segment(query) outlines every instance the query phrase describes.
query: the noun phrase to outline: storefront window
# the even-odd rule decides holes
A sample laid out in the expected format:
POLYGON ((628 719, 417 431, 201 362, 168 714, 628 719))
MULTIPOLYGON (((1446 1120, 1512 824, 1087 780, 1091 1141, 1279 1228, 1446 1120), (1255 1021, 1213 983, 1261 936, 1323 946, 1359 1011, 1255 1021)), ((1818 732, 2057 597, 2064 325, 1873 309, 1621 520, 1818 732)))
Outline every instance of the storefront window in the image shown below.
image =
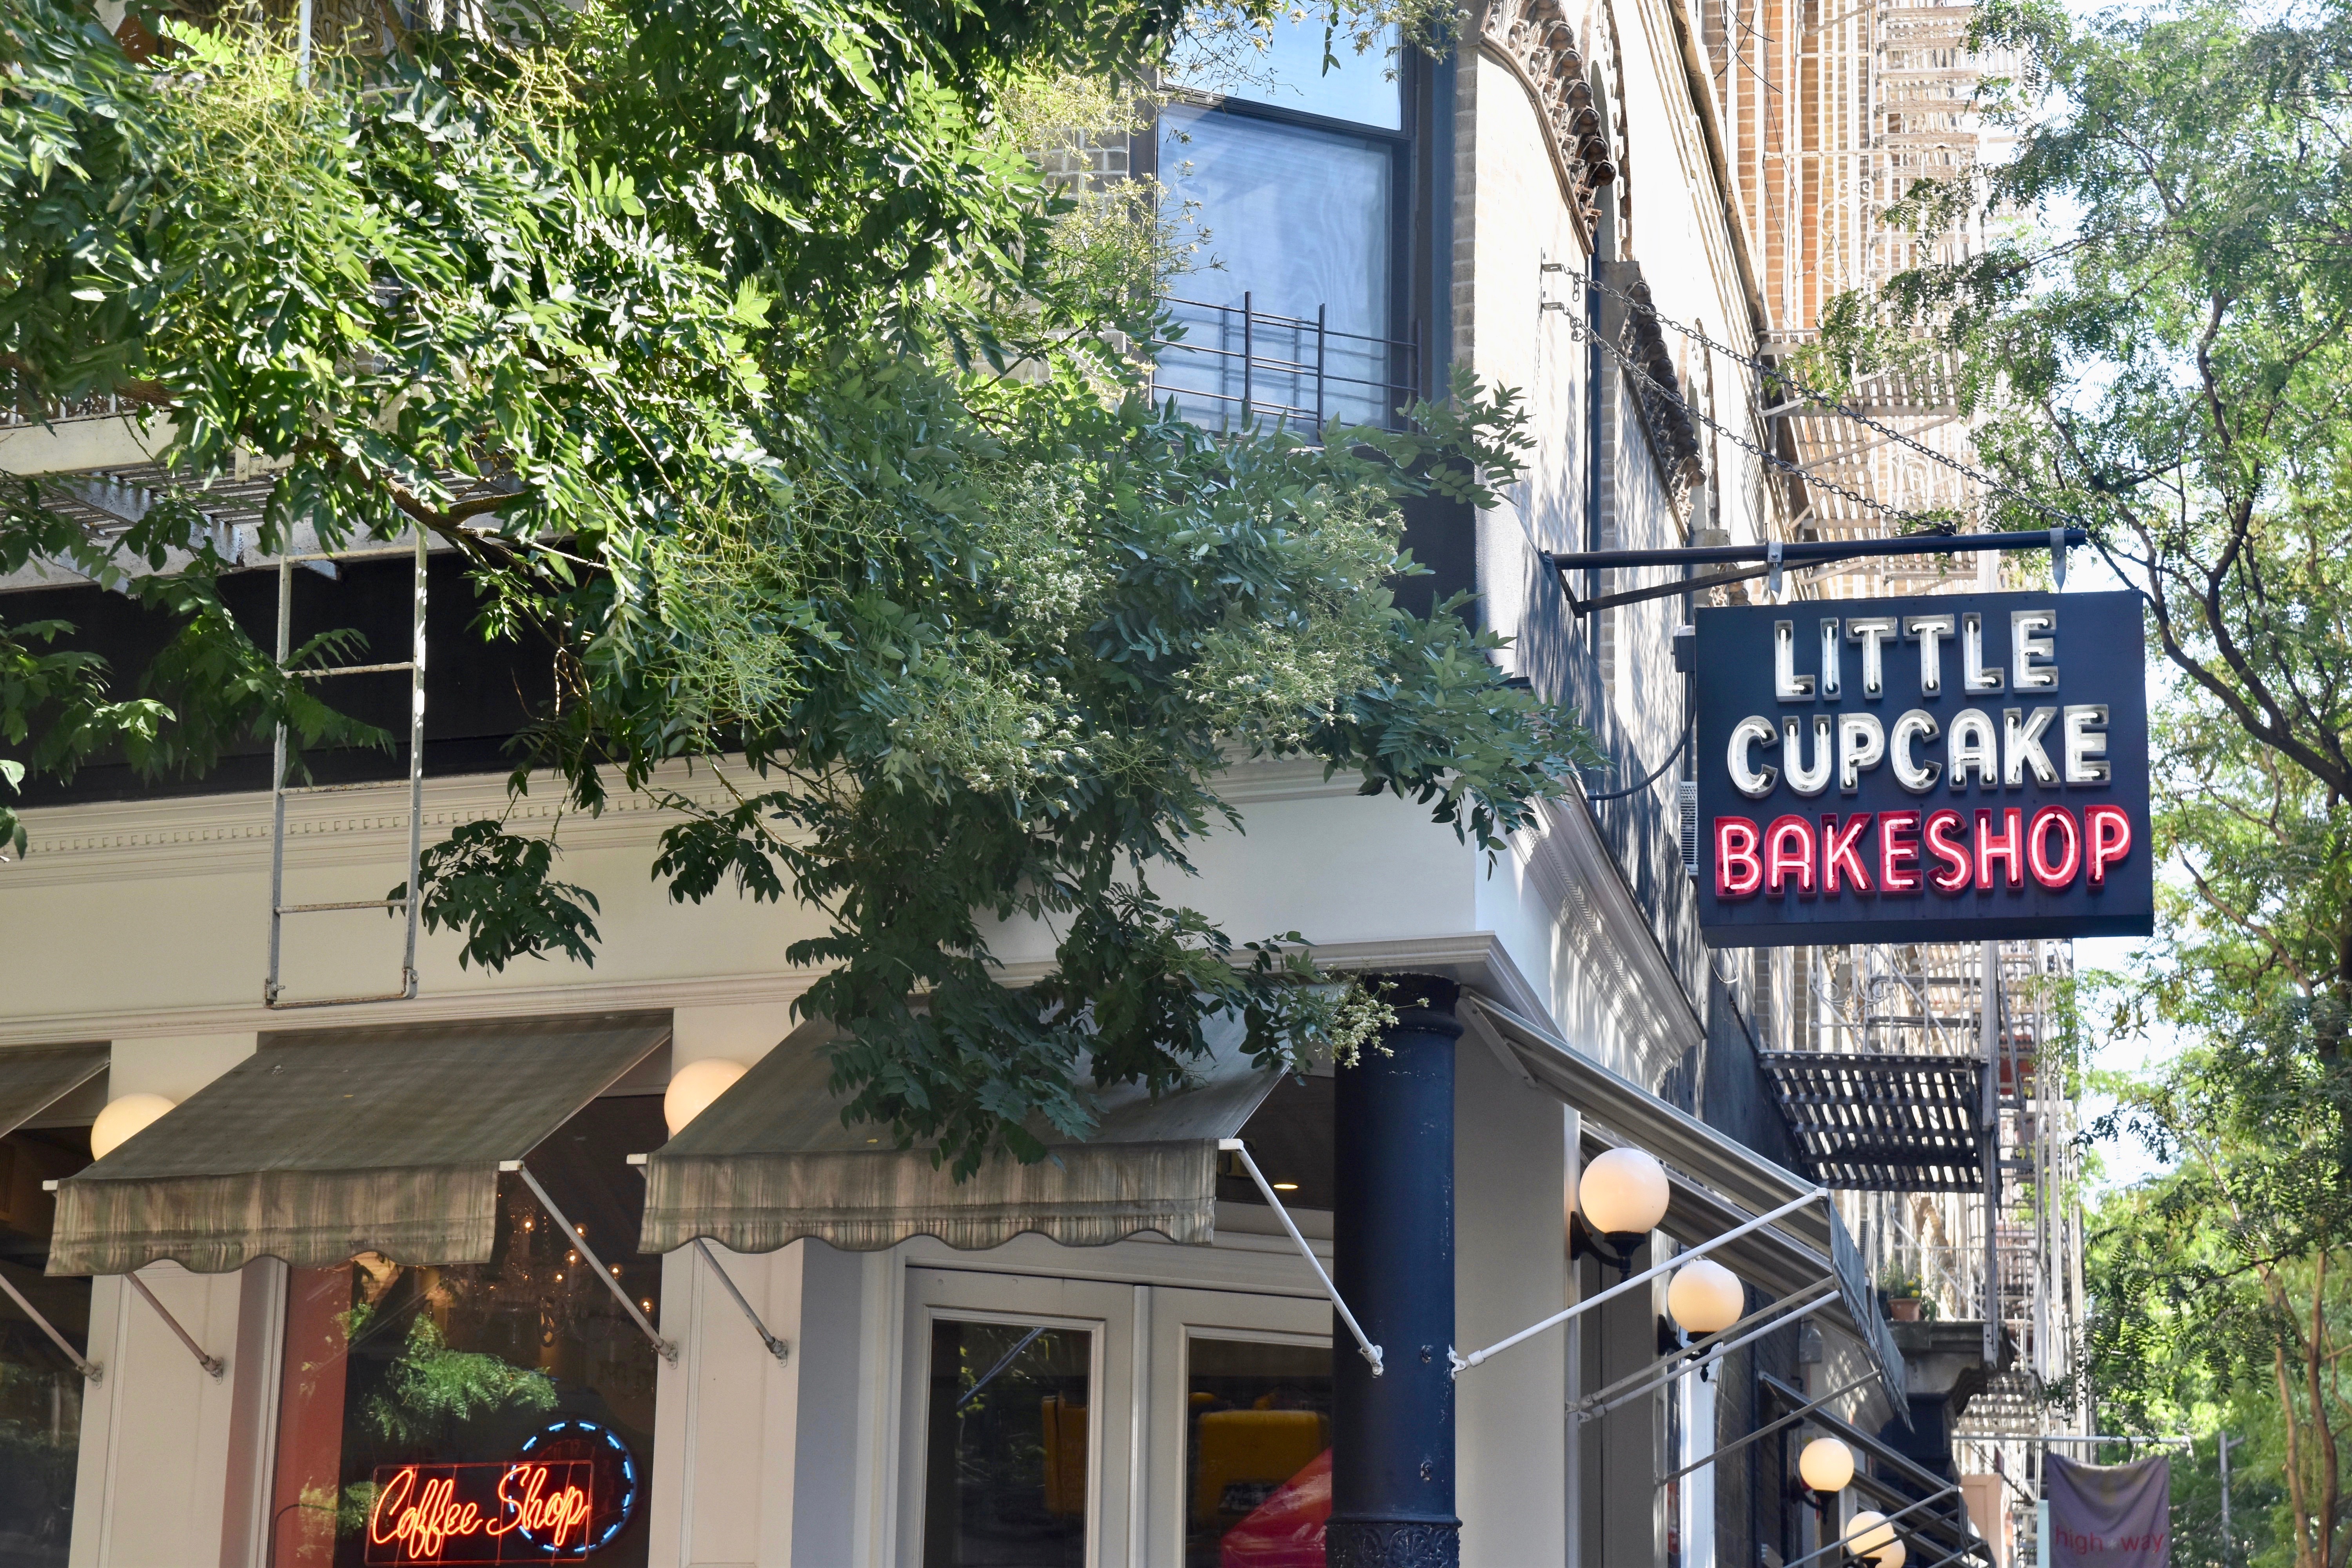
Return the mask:
POLYGON ((1086 1331, 941 1319, 932 1328, 927 1437, 923 1560, 926 1568, 1078 1568, 1085 1563, 1088 1516, 1092 1335, 1086 1331))
MULTIPOLYGON (((83 1388, 82 1375, 37 1323, 0 1292, 0 1568, 64 1568, 70 1533, 83 1388)), ((86 1354, 91 1285, 87 1278, 52 1279, 44 1274, 55 1202, 41 1184, 73 1174, 90 1162, 86 1128, 16 1131, 0 1139, 0 1271, 79 1352, 86 1354)))
POLYGON ((1329 1459, 1332 1373, 1328 1348, 1198 1337, 1189 1341, 1186 1568, 1322 1568, 1323 1539, 1330 1507, 1329 1459))
MULTIPOLYGON (((483 1266, 406 1266, 370 1253, 341 1268, 294 1270, 290 1285, 272 1521, 272 1561, 279 1568, 365 1568, 374 1564, 593 1562, 601 1568, 634 1568, 647 1562, 646 1492, 653 1458, 656 1352, 519 1178, 500 1178, 494 1258, 483 1266)), ((660 1260, 636 1253, 644 1187, 625 1156, 660 1145, 664 1136, 659 1099, 632 1096, 594 1101, 529 1156, 529 1168, 649 1318, 656 1312, 660 1260)))

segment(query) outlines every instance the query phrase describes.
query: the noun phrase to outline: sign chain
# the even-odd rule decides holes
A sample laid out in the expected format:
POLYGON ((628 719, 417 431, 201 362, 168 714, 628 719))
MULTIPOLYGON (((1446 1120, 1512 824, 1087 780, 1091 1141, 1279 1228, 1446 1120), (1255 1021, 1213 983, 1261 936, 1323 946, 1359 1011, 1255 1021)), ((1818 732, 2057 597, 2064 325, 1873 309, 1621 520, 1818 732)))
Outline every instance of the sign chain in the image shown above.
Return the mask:
MULTIPOLYGON (((1863 413, 1830 395, 1794 380, 1785 369, 1714 341, 1703 331, 1666 317, 1654 307, 1598 280, 1579 276, 1578 280, 1710 350, 1768 376, 1790 391, 1957 472, 1991 492, 2007 496, 2046 516, 2061 518, 2077 526, 2089 527, 2081 517, 2049 504, 1863 413)), ((1861 499, 1833 484, 1802 474, 1809 481, 1853 499, 1861 499)), ((1720 426, 1685 402, 1685 410, 1711 426, 1720 426)), ((1758 449, 1734 435, 1732 438, 1753 452, 1758 449)))
MULTIPOLYGON (((1738 446, 1769 468, 1804 480, 1810 487, 1827 490, 1922 532, 1952 531, 1948 521, 1902 510, 1810 472, 1769 451, 1693 405, 1675 390, 1663 384, 1602 334, 1589 331, 1585 323, 1571 316, 1567 319, 1572 332, 1600 346, 1633 377, 1681 407, 1688 416, 1738 446)), ((1706 586, 1703 580, 1693 585, 1706 586)))

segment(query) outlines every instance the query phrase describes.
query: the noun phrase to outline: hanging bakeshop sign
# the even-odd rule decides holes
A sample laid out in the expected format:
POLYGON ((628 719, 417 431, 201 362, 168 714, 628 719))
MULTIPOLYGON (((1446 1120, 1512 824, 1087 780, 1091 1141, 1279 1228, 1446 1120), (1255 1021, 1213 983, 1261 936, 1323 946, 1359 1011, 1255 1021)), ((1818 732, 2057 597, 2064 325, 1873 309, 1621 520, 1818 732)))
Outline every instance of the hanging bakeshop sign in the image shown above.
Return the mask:
POLYGON ((2137 597, 2117 594, 1995 594, 1698 609, 1694 616, 1700 912, 1709 945, 1759 946, 2147 934, 2153 928, 2143 635, 2137 597))

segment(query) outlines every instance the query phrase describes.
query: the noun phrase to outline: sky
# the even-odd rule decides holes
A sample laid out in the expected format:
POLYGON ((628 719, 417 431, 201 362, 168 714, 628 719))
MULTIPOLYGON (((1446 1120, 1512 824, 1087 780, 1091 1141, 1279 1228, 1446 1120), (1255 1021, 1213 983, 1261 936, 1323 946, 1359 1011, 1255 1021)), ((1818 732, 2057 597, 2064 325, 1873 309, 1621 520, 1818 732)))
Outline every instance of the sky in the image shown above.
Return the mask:
MULTIPOLYGON (((2159 1025, 2146 1035, 2109 1037, 2092 1029, 2094 1037, 2086 1066, 2094 1071, 2133 1070, 2168 1060, 2180 1049, 2181 1041, 2171 1028, 2159 1025)), ((2158 1173, 2163 1169, 2137 1140, 2126 1135, 2096 1142, 2095 1146, 2105 1171, 2099 1187, 2124 1187, 2158 1173)), ((2074 944, 2077 974, 2096 971, 2125 972, 2146 939, 2131 938, 2077 939, 2074 944)), ((2084 1128, 2114 1110, 2114 1097, 2086 1092, 2079 1104, 2084 1128)))
MULTIPOLYGON (((2085 1019, 2093 1038, 2086 1066, 2094 1071, 2134 1070, 2162 1063, 2177 1054, 2182 1045, 2175 1031, 2159 1024, 2145 1034, 2109 1036, 2100 1031, 2095 1020, 2085 1019)), ((2103 1186, 2123 1186, 2159 1173, 2162 1168, 2137 1140, 2127 1135, 2098 1142, 2095 1146, 2105 1169, 2103 1186)), ((2078 939, 2073 943, 2077 974, 2096 971, 2126 973, 2147 939, 2133 938, 2078 939)), ((2126 585, 2095 552, 2086 549, 2071 552, 2067 592, 2115 591, 2126 585)), ((2171 668, 2151 651, 2148 671, 2149 698, 2152 708, 2170 683, 2171 668)), ((2084 1094, 2081 1103, 2082 1122, 2086 1128, 2115 1107, 2111 1095, 2084 1094)))

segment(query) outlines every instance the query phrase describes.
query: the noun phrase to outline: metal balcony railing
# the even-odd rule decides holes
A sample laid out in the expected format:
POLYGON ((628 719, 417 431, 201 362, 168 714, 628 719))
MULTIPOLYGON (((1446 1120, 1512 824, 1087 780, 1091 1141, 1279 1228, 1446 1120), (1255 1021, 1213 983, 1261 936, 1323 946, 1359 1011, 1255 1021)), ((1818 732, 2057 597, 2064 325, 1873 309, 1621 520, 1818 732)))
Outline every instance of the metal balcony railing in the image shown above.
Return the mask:
POLYGON ((1312 319, 1257 311, 1247 290, 1237 306, 1167 296, 1162 298, 1180 331, 1150 340, 1157 353, 1153 388, 1155 402, 1175 401, 1181 413, 1202 426, 1223 430, 1256 424, 1272 424, 1313 439, 1333 420, 1395 429, 1418 393, 1418 364, 1414 343, 1331 328, 1327 306, 1319 304, 1312 319))
POLYGON ((115 416, 142 411, 140 405, 129 405, 110 395, 99 395, 69 402, 50 402, 36 416, 26 416, 16 406, 12 388, 0 386, 0 429, 33 426, 44 422, 56 423, 115 416))

